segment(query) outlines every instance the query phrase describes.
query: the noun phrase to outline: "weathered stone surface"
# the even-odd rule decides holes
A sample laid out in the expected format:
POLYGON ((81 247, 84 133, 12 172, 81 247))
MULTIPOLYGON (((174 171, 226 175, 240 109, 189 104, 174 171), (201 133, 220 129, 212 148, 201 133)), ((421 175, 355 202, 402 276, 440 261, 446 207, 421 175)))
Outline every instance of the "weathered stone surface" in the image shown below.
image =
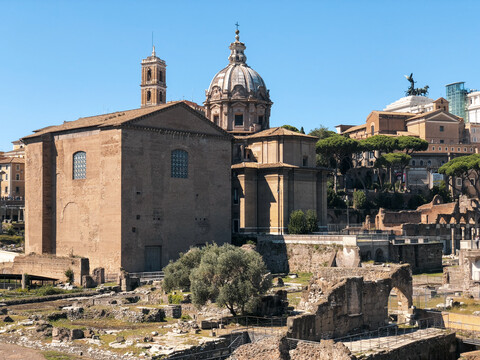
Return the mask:
POLYGON ((270 337, 257 341, 256 343, 243 345, 236 349, 233 355, 230 359, 241 360, 261 359, 264 360, 289 360, 289 348, 287 340, 283 337, 270 337))
POLYGON ((344 360, 356 359, 356 357, 351 354, 349 349, 342 343, 335 343, 331 340, 322 340, 320 343, 316 344, 311 343, 299 342, 294 350, 290 350, 290 359, 293 360, 344 360))
POLYGON ((70 332, 68 329, 59 327, 54 327, 52 331, 52 339, 55 340, 61 341, 68 340, 70 337, 70 332))
POLYGON ((69 340, 74 340, 84 338, 84 334, 83 330, 79 329, 71 329, 70 332, 69 336, 69 340))

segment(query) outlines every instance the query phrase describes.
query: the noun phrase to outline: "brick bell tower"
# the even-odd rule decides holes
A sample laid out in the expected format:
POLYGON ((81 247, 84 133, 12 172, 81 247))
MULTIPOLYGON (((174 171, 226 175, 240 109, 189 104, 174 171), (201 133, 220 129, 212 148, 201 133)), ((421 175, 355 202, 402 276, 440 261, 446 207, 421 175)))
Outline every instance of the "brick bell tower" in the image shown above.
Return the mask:
POLYGON ((158 105, 166 103, 166 65, 165 61, 157 57, 155 51, 155 46, 153 46, 152 55, 141 61, 142 74, 141 85, 141 108, 145 107, 158 105))

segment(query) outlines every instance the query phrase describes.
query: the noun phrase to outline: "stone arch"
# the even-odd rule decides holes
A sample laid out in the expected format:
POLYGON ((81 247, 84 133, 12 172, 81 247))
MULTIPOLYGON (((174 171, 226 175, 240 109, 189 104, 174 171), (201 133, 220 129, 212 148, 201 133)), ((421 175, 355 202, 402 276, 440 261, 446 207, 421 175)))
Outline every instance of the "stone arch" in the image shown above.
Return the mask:
POLYGON ((408 321, 412 313, 413 299, 412 277, 411 270, 409 265, 402 265, 392 274, 389 291, 389 294, 396 293, 396 311, 399 323, 408 321))

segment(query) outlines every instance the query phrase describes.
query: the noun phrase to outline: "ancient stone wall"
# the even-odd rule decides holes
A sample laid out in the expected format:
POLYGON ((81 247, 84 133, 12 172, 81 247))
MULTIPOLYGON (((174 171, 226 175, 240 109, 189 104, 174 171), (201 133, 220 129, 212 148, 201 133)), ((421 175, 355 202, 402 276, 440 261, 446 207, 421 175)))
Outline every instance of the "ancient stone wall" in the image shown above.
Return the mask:
POLYGON ((324 267, 336 266, 343 267, 356 267, 360 265, 359 249, 355 246, 344 246, 336 242, 328 243, 300 240, 273 240, 259 237, 256 249, 262 256, 269 270, 273 273, 300 272, 308 272, 315 273, 319 268, 324 267))
POLYGON ((44 255, 32 254, 25 256, 17 256, 13 262, 4 263, 0 263, 0 273, 11 274, 27 274, 48 277, 62 281, 66 281, 65 271, 69 269, 73 270, 75 283, 80 284, 83 275, 89 275, 89 263, 88 259, 84 258, 56 257, 52 255, 44 255))
POLYGON ((442 270, 442 262, 443 244, 439 243, 425 243, 423 244, 390 244, 389 249, 389 261, 396 263, 409 263, 413 272, 440 271, 442 270))
POLYGON ((410 268, 407 264, 390 268, 383 267, 363 268, 326 268, 320 269, 310 283, 307 290, 303 294, 299 307, 307 311, 308 313, 288 318, 288 336, 294 338, 315 341, 326 338, 340 337, 352 332, 364 329, 375 329, 385 325, 388 320, 388 299, 391 291, 395 289, 399 301, 398 306, 404 315, 408 314, 412 305, 412 280, 410 268))

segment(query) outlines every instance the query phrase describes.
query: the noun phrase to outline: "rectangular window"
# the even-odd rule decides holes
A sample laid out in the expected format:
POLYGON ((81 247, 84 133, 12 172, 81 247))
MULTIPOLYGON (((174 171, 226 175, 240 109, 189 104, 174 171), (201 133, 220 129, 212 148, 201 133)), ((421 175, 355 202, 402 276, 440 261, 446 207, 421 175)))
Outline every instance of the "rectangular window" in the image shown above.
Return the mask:
POLYGON ((243 114, 235 114, 235 126, 243 126, 243 114))
POLYGON ((239 203, 238 188, 233 188, 233 204, 236 205, 239 203))
POLYGON ((303 159, 303 166, 306 166, 304 167, 308 166, 308 156, 304 156, 303 159))
POLYGON ((5 189, 5 193, 8 193, 8 186, 6 186, 5 189))
POLYGON ((15 191, 16 189, 16 193, 20 193, 20 188, 18 187, 16 187, 15 191))
POLYGON ((183 150, 178 149, 171 152, 171 178, 188 178, 188 153, 183 150))
POLYGON ((16 180, 19 181, 20 179, 20 174, 17 173, 16 176, 16 180))
POLYGON ((20 171, 20 166, 18 163, 16 166, 16 170, 19 171, 20 171))
POLYGON ((214 122, 218 127, 219 123, 219 115, 214 115, 214 122))
POLYGON ((238 233, 239 231, 239 220, 237 219, 233 219, 233 231, 234 233, 238 233))
POLYGON ((444 126, 440 126, 440 132, 443 132, 444 130, 444 126))
POLYGON ((258 122, 259 124, 263 124, 264 118, 264 117, 265 116, 262 115, 258 116, 258 122))
POLYGON ((457 187, 461 187, 462 185, 462 180, 461 178, 457 178, 456 181, 456 185, 457 187))

